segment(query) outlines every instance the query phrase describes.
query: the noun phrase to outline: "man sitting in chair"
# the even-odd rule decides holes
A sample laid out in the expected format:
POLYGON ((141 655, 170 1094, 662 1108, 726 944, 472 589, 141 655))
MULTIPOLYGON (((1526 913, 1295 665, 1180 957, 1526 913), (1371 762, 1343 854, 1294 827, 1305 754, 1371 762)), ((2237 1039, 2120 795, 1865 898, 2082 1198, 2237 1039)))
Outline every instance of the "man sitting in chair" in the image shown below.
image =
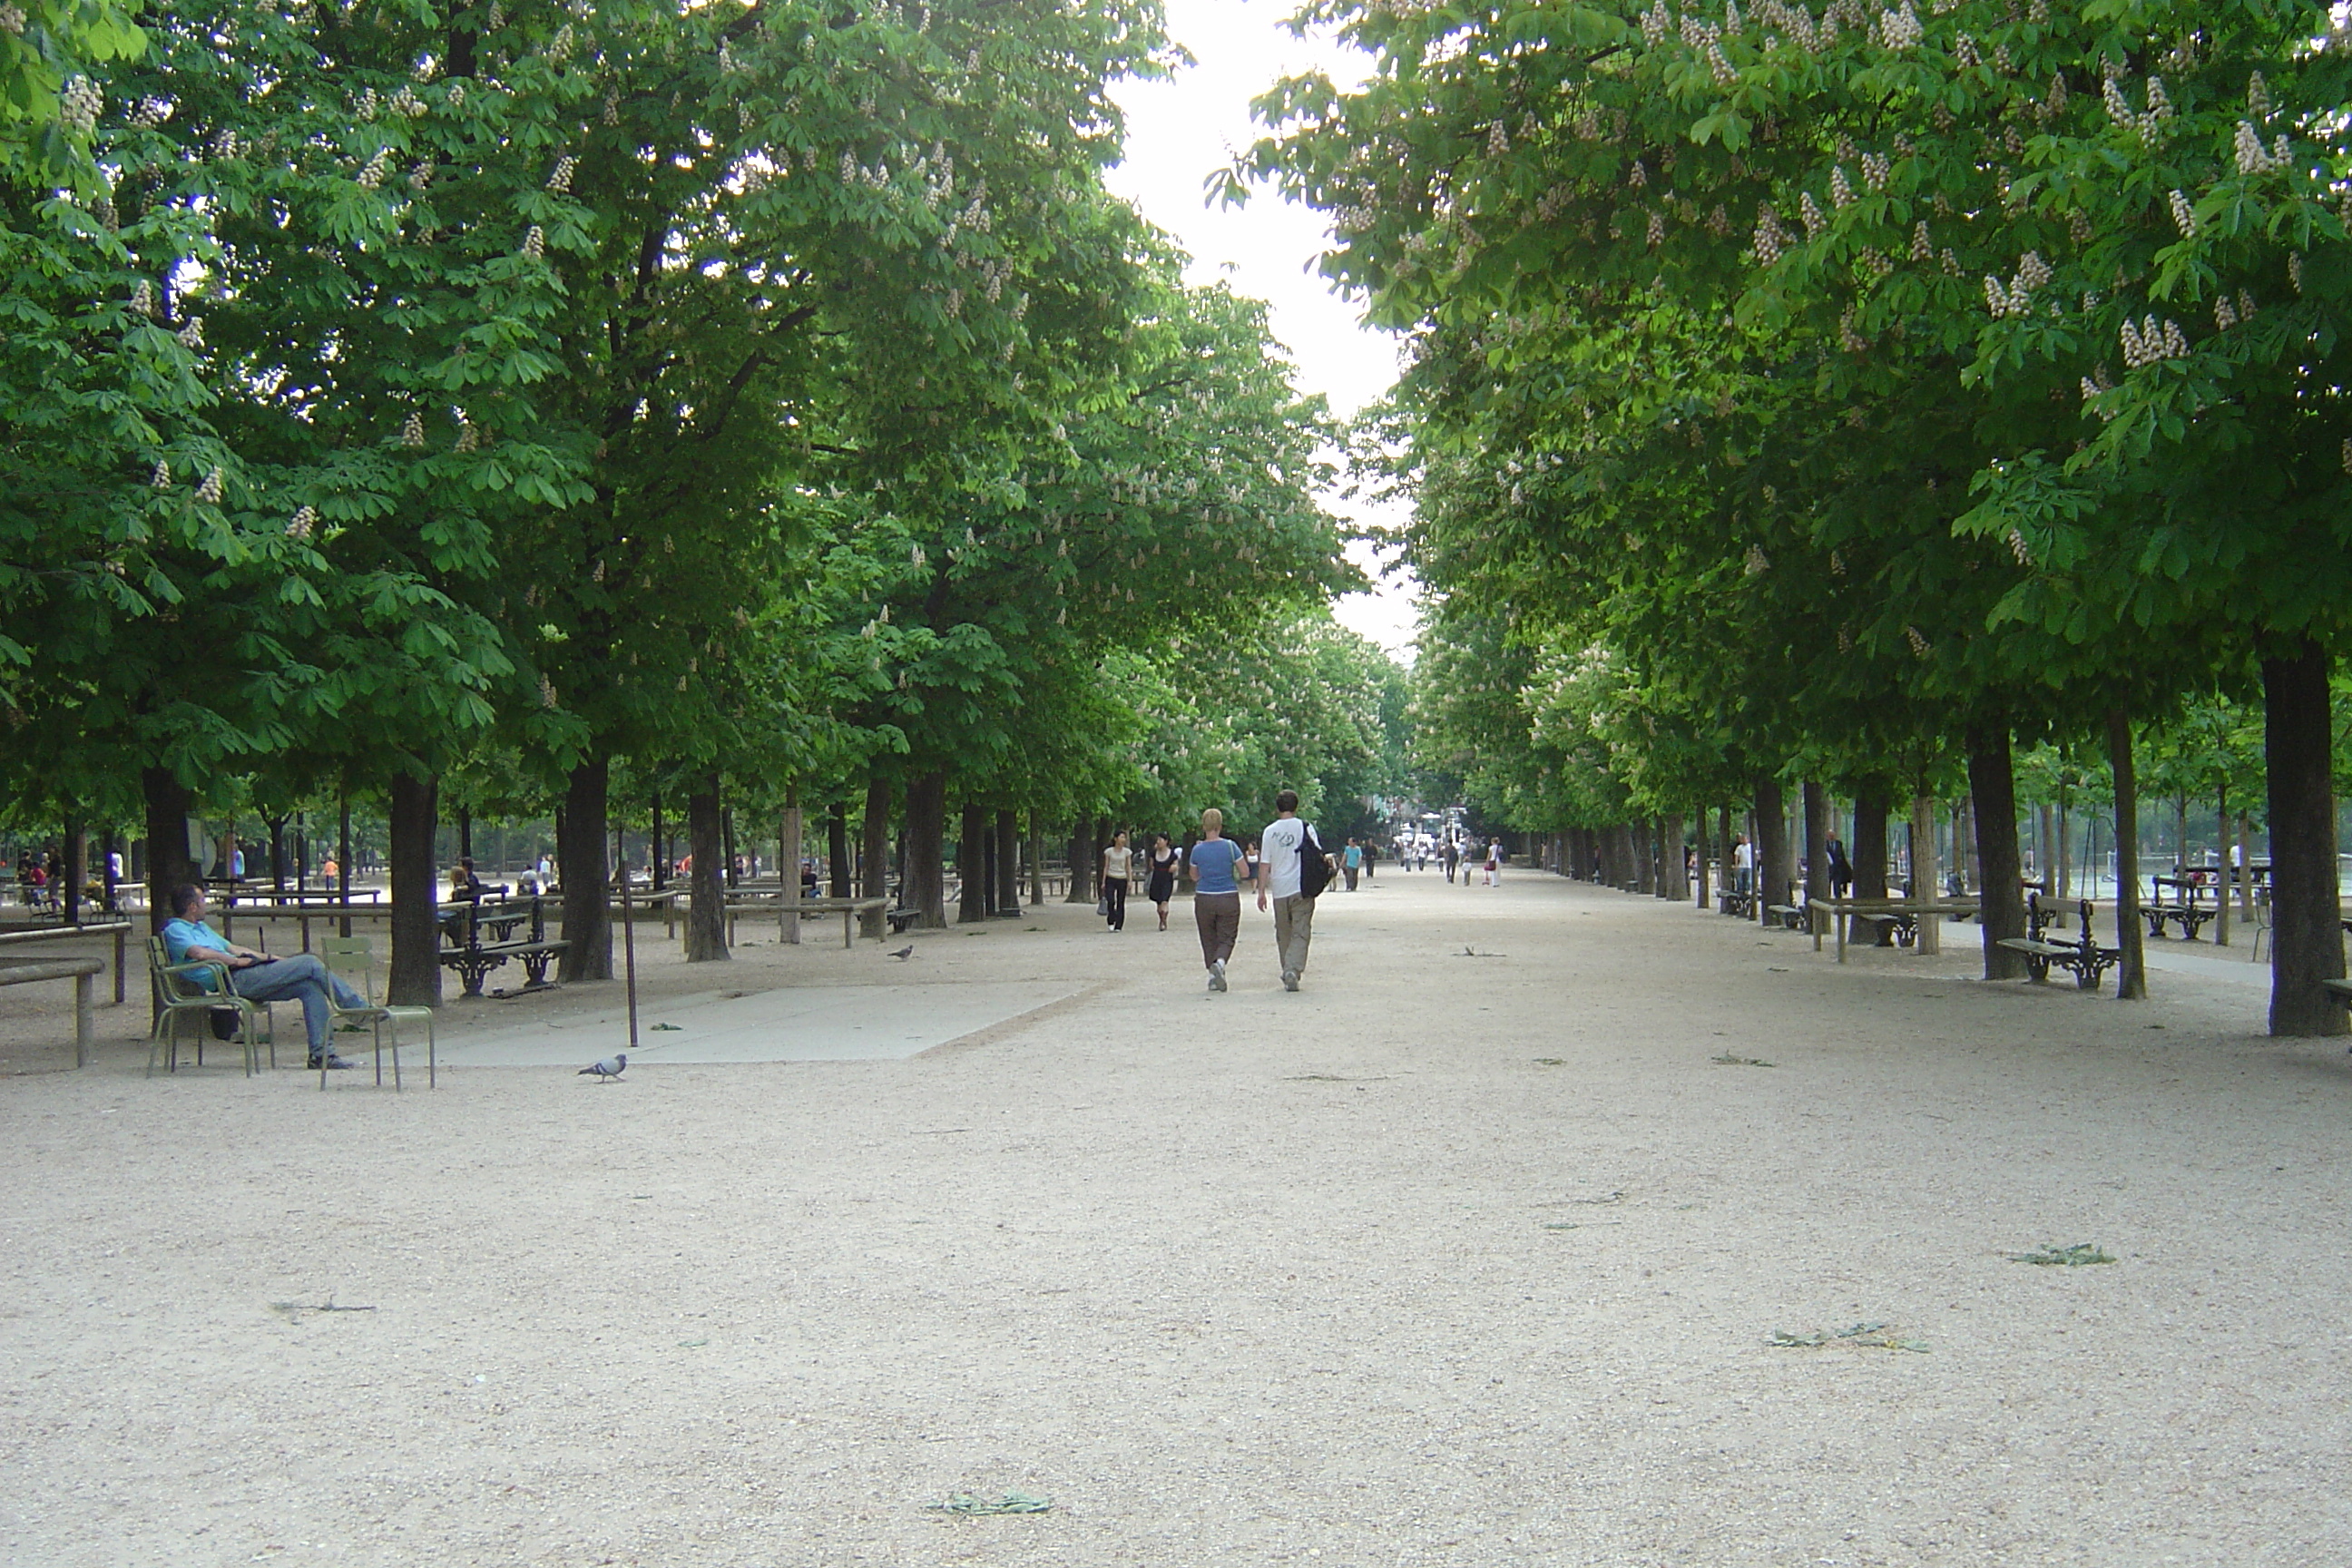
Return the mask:
POLYGON ((184 884, 172 891, 172 905, 176 917, 162 929, 170 963, 211 962, 226 965, 230 987, 239 995, 257 1001, 299 1000, 309 1039, 309 1068, 346 1068, 356 1065, 333 1054, 329 1047, 330 997, 345 1008, 365 1007, 365 999, 329 970, 314 953, 281 958, 231 942, 206 922, 207 900, 203 887, 184 884))

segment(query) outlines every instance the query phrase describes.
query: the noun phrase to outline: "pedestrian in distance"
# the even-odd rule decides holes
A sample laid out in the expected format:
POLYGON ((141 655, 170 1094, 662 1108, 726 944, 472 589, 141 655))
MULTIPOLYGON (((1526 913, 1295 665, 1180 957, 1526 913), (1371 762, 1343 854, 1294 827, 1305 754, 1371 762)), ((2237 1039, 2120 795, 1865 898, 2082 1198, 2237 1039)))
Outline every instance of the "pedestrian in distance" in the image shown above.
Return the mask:
POLYGON ((1454 883, 1460 860, 1459 842, 1449 836, 1442 848, 1440 858, 1445 879, 1449 885, 1454 883))
POLYGON ((1842 839, 1833 830, 1827 838, 1824 848, 1829 868, 1832 897, 1843 899, 1854 881, 1853 869, 1842 839))
POLYGON ((1262 834, 1263 855, 1257 886, 1257 903, 1261 911, 1272 910, 1284 990, 1297 993, 1307 963, 1316 898, 1331 879, 1331 862, 1311 826, 1296 816, 1298 798, 1295 791, 1285 788, 1276 795, 1277 819, 1262 834))
POLYGON ((1492 887, 1499 885, 1503 855, 1501 843, 1499 838, 1490 841, 1487 847, 1485 863, 1485 886, 1492 887))
POLYGON ((1754 848, 1745 833, 1736 836, 1733 854, 1734 868, 1734 887, 1737 893, 1746 895, 1753 890, 1756 867, 1754 848))
POLYGON ((1181 858, 1165 833, 1154 835, 1148 858, 1147 899, 1157 907, 1160 931, 1167 931, 1170 901, 1172 898, 1181 858))
POLYGON ((1191 850, 1189 871, 1195 889, 1194 909, 1204 963, 1209 972, 1208 991, 1218 994, 1228 990, 1226 969, 1237 939, 1240 921, 1239 877, 1245 867, 1242 847, 1223 836, 1223 812, 1213 807, 1202 812, 1202 839, 1191 850))
POLYGON ((1362 870, 1367 882, 1375 879, 1376 863, 1378 857, 1376 841, 1367 837, 1362 845, 1363 853, 1362 870))
POLYGON ((1348 839, 1340 858, 1340 863, 1344 877, 1345 890, 1351 893, 1357 890, 1364 857, 1362 847, 1355 837, 1351 837, 1348 839))
POLYGON ((1112 843, 1102 854, 1102 910, 1111 931, 1119 932, 1123 929, 1132 857, 1128 834, 1123 830, 1115 834, 1112 843))

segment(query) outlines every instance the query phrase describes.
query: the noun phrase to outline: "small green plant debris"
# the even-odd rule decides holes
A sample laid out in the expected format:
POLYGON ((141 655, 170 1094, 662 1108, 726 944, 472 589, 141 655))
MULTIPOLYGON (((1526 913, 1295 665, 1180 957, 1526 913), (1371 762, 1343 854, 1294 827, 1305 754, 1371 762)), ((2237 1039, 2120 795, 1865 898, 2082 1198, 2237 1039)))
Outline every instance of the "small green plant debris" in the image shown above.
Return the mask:
POLYGON ((1565 1058, 1539 1058, 1533 1059, 1536 1065, 1551 1066, 1565 1066, 1565 1058))
POLYGON ((926 1505, 930 1510, 964 1517, 1044 1513, 1054 1506, 1051 1499, 1018 1491, 1006 1491, 993 1500, 969 1493, 955 1493, 942 1501, 926 1505))
POLYGON ((2116 1259, 2094 1244, 2082 1243, 2063 1247, 2048 1245, 2032 1251, 2003 1254, 2010 1260, 2042 1266, 2063 1266, 2071 1267, 2116 1263, 2116 1259))
POLYGON ((1547 1230, 1560 1231, 1571 1230, 1580 1228, 1580 1222, 1545 1222, 1542 1227, 1547 1230))
POLYGON ((1762 1068, 1772 1068, 1776 1065, 1765 1059, 1739 1056, 1729 1052, 1714 1056, 1711 1059, 1715 1064, 1762 1068))
POLYGON ((662 1022, 651 1026, 651 1032, 682 1032, 682 1026, 662 1022))
POLYGON ((1767 1343, 1775 1348, 1818 1348, 1838 1345, 1859 1349, 1875 1349, 1926 1353, 1930 1350, 1927 1341, 1906 1337, 1885 1322, 1858 1322, 1835 1332, 1815 1330, 1804 1332, 1775 1330, 1767 1343))

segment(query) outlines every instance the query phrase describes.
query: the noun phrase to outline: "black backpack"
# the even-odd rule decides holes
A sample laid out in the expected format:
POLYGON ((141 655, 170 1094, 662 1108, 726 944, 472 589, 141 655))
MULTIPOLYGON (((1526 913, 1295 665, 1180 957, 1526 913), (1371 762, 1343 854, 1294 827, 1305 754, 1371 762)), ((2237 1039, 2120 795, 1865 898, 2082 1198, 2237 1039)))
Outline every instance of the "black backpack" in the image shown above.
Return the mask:
POLYGON ((1299 848, 1299 885, 1301 897, 1312 900, 1327 888, 1333 879, 1333 873, 1312 825, 1302 822, 1302 837, 1299 848))

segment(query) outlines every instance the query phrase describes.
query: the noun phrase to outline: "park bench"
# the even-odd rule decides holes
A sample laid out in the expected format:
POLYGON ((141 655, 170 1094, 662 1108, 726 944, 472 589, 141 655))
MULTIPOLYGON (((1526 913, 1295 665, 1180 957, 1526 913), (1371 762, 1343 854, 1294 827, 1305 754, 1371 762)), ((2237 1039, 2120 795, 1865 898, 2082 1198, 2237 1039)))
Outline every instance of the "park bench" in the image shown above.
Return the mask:
POLYGON ((125 1001, 125 961, 128 934, 133 927, 130 921, 114 920, 77 925, 49 924, 0 928, 0 947, 75 940, 112 935, 114 956, 113 1004, 120 1005, 125 1001))
POLYGON ((2096 990, 2105 970, 2120 963, 2120 949, 2099 947, 2093 935, 2093 904, 2087 899, 2077 901, 2077 934, 2073 942, 2054 937, 2053 928, 2066 916, 2063 906, 2044 906, 2038 892, 2029 896, 2027 910, 2028 933, 2025 937, 2001 939, 1997 945, 2026 955, 2030 981, 2044 984, 2053 964, 2074 973, 2079 990, 2096 990))
POLYGON ((1799 931, 1805 929, 1808 920, 1806 907, 1799 905, 1775 904, 1767 907, 1767 914, 1787 930, 1799 931))
POLYGON ((730 925, 730 938, 732 942, 732 922, 738 915, 755 914, 775 916, 778 920, 838 913, 844 920, 844 950, 853 948, 857 917, 867 912, 885 910, 888 900, 879 895, 868 898, 838 898, 805 895, 787 904, 776 890, 755 891, 749 900, 740 899, 740 895, 724 905, 730 925))
POLYGON ((549 988, 547 971, 551 962, 569 949, 567 941, 545 939, 543 898, 536 895, 526 898, 481 898, 438 908, 443 941, 439 962, 457 971, 463 981, 463 997, 480 998, 486 974, 513 959, 521 961, 528 974, 525 991, 549 988), (523 937, 516 934, 527 921, 530 931, 523 937))
POLYGON ((64 958, 0 963, 0 986, 70 979, 74 982, 76 1063, 79 1068, 91 1064, 94 1029, 92 979, 107 968, 103 960, 94 958, 64 958))
POLYGON ((1732 888, 1724 888, 1718 893, 1718 907, 1722 915, 1743 918, 1752 918, 1757 895, 1751 890, 1741 890, 1732 888))
POLYGON ((2139 912, 2148 921, 2150 938, 2164 938, 2168 921, 2180 925, 2184 938, 2194 941, 2201 925, 2215 917, 2219 910, 2204 901, 2204 895, 2212 889, 2200 879, 2159 876, 2152 878, 2153 898, 2139 912), (2167 888, 2174 889, 2178 902, 2164 902, 2167 888))
POLYGON ((1919 919, 1933 916, 1964 919, 1978 915, 1979 904, 1955 901, 1927 902, 1874 899, 1865 900, 1815 900, 1813 907, 1820 911, 1811 928, 1817 951, 1820 946, 1825 923, 1836 929, 1838 963, 1845 963, 1851 928, 1861 924, 1885 930, 1896 945, 1908 948, 1916 943, 1919 919))
POLYGON ((2352 979, 2326 979, 2322 982, 2334 1000, 2348 1008, 2352 1008, 2352 979))

